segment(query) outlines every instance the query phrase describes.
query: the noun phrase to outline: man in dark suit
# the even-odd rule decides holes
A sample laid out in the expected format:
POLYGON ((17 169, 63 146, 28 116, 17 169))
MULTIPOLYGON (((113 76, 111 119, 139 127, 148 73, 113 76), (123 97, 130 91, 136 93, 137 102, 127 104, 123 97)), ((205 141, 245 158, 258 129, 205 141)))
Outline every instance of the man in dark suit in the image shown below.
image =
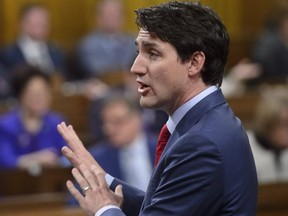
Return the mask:
POLYGON ((49 74, 55 73, 64 72, 65 63, 64 62, 64 55, 61 49, 60 49, 48 41, 47 42, 50 28, 49 19, 49 14, 47 9, 43 5, 39 4, 28 4, 23 7, 20 13, 20 23, 19 21, 20 30, 19 34, 15 43, 5 47, 0 54, 0 60, 3 65, 6 69, 8 73, 20 65, 27 64, 40 67, 43 71, 49 74))
POLYGON ((140 107, 137 102, 121 94, 111 94, 104 99, 101 112, 102 122, 103 122, 102 126, 105 137, 103 141, 90 148, 89 151, 104 169, 115 177, 120 179, 144 191, 146 190, 153 168, 155 157, 157 138, 153 137, 149 131, 149 128, 145 128, 140 107))
MULTIPOLYGON (((102 102, 102 107, 99 113, 102 119, 101 127, 103 128, 104 135, 104 139, 96 143, 88 148, 89 151, 105 171, 117 178, 123 180, 133 186, 144 191, 146 191, 149 180, 152 173, 155 158, 155 154, 157 139, 144 124, 142 116, 142 111, 138 102, 133 99, 118 93, 113 93, 106 95, 106 98, 102 102)), ((68 195, 68 205, 78 205, 78 202, 72 197, 68 195)), ((62 165, 71 165, 67 160, 62 160, 62 165)))
POLYGON ((87 215, 115 216, 132 215, 153 215, 214 216, 239 215, 252 216, 256 215, 257 195, 257 179, 254 161, 247 136, 239 119, 237 119, 225 100, 220 88, 225 64, 228 56, 229 38, 226 30, 219 18, 212 10, 199 4, 188 2, 168 2, 158 6, 137 10, 137 23, 140 29, 136 42, 139 52, 130 71, 137 76, 137 81, 140 86, 138 90, 141 96, 140 101, 141 106, 152 108, 161 108, 170 115, 166 127, 171 135, 162 153, 157 151, 157 155, 161 155, 150 180, 146 194, 114 178, 105 172, 92 158, 76 136, 71 125, 67 127, 64 122, 57 127, 59 131, 70 146, 62 149, 63 154, 74 164, 73 175, 83 190, 83 194, 78 191, 69 180, 67 186, 72 195, 76 198, 87 215))

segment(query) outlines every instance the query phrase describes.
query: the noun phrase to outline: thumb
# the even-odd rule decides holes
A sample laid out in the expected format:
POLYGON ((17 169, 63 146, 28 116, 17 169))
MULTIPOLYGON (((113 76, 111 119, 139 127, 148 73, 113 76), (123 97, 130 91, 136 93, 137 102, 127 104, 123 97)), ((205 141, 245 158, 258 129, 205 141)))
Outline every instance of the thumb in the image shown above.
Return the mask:
POLYGON ((123 196, 122 185, 118 185, 115 189, 115 194, 117 198, 116 199, 117 202, 119 207, 121 208, 121 207, 123 203, 123 196))
POLYGON ((123 197, 122 185, 118 185, 115 189, 115 194, 120 197, 123 197))

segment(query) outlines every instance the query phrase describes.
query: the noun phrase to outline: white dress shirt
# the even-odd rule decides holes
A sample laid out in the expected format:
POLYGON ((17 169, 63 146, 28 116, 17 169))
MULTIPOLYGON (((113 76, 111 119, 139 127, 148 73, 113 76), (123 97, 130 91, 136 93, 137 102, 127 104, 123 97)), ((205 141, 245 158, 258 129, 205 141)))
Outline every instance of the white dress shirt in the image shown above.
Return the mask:
POLYGON ((23 36, 18 39, 18 44, 23 54, 26 61, 31 65, 40 67, 43 71, 49 73, 53 71, 55 69, 51 58, 49 52, 48 47, 46 43, 42 41, 37 41, 27 36, 23 36))

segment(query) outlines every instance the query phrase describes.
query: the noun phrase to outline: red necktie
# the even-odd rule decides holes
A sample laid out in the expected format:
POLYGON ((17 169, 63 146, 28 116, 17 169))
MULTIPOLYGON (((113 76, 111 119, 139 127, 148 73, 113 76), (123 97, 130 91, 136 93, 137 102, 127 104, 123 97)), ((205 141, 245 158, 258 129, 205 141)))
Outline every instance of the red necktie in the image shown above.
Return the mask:
POLYGON ((167 130, 167 125, 165 124, 162 128, 159 135, 158 142, 156 148, 155 167, 156 166, 165 147, 171 134, 170 133, 168 129, 167 130))

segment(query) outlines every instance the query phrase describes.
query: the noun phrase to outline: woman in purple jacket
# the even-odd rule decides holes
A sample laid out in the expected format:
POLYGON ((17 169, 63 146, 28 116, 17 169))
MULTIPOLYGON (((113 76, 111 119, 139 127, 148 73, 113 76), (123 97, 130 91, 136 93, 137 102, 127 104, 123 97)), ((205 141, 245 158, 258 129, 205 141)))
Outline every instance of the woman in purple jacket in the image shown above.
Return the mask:
POLYGON ((37 68, 25 65, 20 67, 16 72, 11 84, 16 97, 18 100, 18 104, 15 109, 7 113, 0 117, 0 168, 23 168, 28 169, 37 166, 54 166, 58 164, 58 158, 60 155, 61 146, 65 145, 64 141, 57 131, 55 126, 63 120, 63 116, 50 111, 51 93, 51 81, 49 76, 43 73, 37 68))

